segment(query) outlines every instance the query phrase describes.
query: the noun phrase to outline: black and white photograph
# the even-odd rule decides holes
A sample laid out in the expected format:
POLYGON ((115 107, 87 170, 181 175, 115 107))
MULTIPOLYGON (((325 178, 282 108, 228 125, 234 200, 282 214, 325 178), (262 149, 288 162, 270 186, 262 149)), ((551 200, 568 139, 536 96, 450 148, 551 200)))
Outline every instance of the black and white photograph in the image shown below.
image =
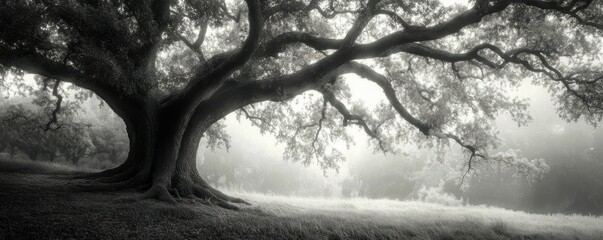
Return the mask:
POLYGON ((603 0, 0 0, 0 239, 243 239, 376 240, 386 239, 449 240, 462 239, 603 240, 603 0))

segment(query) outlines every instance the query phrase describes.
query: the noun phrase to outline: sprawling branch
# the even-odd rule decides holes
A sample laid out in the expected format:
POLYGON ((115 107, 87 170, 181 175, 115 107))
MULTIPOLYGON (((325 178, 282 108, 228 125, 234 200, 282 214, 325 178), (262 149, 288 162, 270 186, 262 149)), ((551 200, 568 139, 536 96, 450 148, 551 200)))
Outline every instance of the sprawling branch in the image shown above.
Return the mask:
MULTIPOLYGON (((570 75, 565 75, 559 70, 550 64, 543 52, 527 48, 519 48, 510 50, 505 52, 498 47, 488 43, 480 44, 464 53, 453 53, 442 50, 432 48, 419 44, 412 44, 400 45, 389 52, 405 52, 446 62, 456 63, 457 62, 474 60, 487 66, 494 69, 500 69, 510 63, 519 65, 532 72, 543 74, 554 81, 560 82, 568 92, 581 100, 591 113, 594 109, 603 110, 603 106, 587 96, 580 92, 572 88, 571 84, 580 84, 591 85, 603 79, 603 74, 597 76, 590 80, 579 79, 570 75), (479 54, 483 50, 490 50, 502 59, 502 63, 498 63, 487 59, 479 54), (524 55, 534 56, 539 60, 542 67, 538 67, 521 57, 524 55)), ((456 71, 453 66, 453 71, 456 71)))
POLYGON ((41 75, 49 78, 58 79, 62 81, 73 83, 77 85, 85 83, 81 81, 82 74, 75 69, 62 63, 51 60, 40 54, 11 49, 11 48, 0 45, 0 64, 17 68, 27 72, 41 75))
MULTIPOLYGON (((265 54, 269 56, 275 56, 288 45, 294 43, 302 43, 317 50, 336 49, 341 50, 319 61, 318 63, 336 61, 338 64, 329 63, 335 68, 345 63, 355 59, 361 59, 386 56, 391 54, 391 49, 408 43, 426 41, 438 39, 448 35, 456 33, 466 26, 480 22, 483 17, 490 14, 504 10, 510 3, 506 1, 499 1, 490 3, 487 1, 478 1, 473 8, 457 15, 451 19, 430 27, 419 27, 407 28, 401 31, 395 32, 383 37, 378 40, 371 43, 363 44, 355 44, 349 48, 339 49, 346 43, 346 39, 333 39, 318 37, 308 33, 292 32, 284 33, 270 40, 265 48, 265 54), (335 60, 337 57, 342 59, 335 60)), ((357 28, 351 28, 352 32, 357 32, 357 28)), ((349 32, 350 36, 356 36, 349 32)), ((376 14, 376 11, 370 13, 376 14)))
POLYGON ((377 140, 379 147, 382 152, 388 152, 388 150, 386 149, 384 141, 378 134, 377 128, 373 129, 369 127, 367 123, 362 116, 351 113, 345 105, 345 104, 338 100, 334 94, 329 90, 323 87, 318 90, 329 103, 332 106, 343 116, 343 125, 348 126, 352 124, 360 126, 367 135, 371 138, 377 140))
MULTIPOLYGON (((191 95, 202 96, 208 91, 214 92, 223 83, 224 78, 247 62, 251 57, 258 45, 264 21, 261 12, 260 5, 257 0, 247 0, 248 9, 249 33, 241 48, 231 55, 227 56, 225 60, 219 62, 217 67, 209 70, 209 72, 200 71, 195 75, 181 92, 176 93, 176 96, 186 97, 191 95)), ((215 63, 215 61, 209 60, 208 63, 215 63)), ((207 66, 202 66, 203 70, 207 66)))
MULTIPOLYGON (((318 87, 328 82, 331 76, 338 76, 348 71, 343 65, 355 59, 375 57, 387 55, 389 50, 397 46, 417 41, 427 41, 443 37, 457 32, 465 26, 479 22, 485 16, 502 10, 509 4, 505 2, 492 4, 485 4, 479 1, 474 7, 456 16, 449 20, 433 26, 419 29, 409 29, 393 33, 371 43, 365 44, 356 44, 346 48, 342 48, 318 61, 296 72, 260 81, 248 81, 244 83, 235 84, 227 89, 215 91, 218 93, 206 101, 206 105, 212 103, 228 94, 228 98, 235 96, 239 99, 226 111, 231 112, 246 105, 267 100, 278 101, 291 98, 304 92, 318 87)), ((281 43, 285 45, 297 41, 296 36, 309 36, 304 34, 289 34, 281 43)), ((428 127, 419 121, 410 120, 423 132, 428 133, 428 127)), ((320 40, 319 43, 340 44, 342 40, 327 41, 323 39, 310 37, 309 40, 320 40)), ((404 113, 403 107, 397 109, 404 113)), ((403 114, 412 120, 410 115, 403 114)))
POLYGON ((415 127, 420 130, 423 134, 428 135, 432 127, 411 115, 408 111, 397 98, 395 90, 388 79, 381 74, 376 72, 368 67, 368 66, 353 62, 348 65, 354 73, 361 77, 365 78, 377 84, 384 92, 386 97, 395 110, 397 111, 402 118, 415 127))
POLYGON ((302 43, 318 51, 332 49, 339 49, 343 44, 343 40, 339 39, 324 38, 315 36, 309 33, 303 32, 286 32, 275 37, 268 42, 265 46, 264 54, 267 56, 277 57, 278 53, 284 51, 285 47, 290 44, 295 43, 302 43))
MULTIPOLYGON (((459 31, 462 27, 479 22, 483 16, 502 10, 508 5, 510 1, 478 1, 473 8, 456 16, 449 20, 431 27, 406 29, 386 36, 374 42, 366 44, 354 44, 342 49, 346 42, 342 39, 332 39, 317 37, 307 33, 293 32, 284 33, 269 41, 263 53, 269 56, 276 56, 288 45, 294 43, 302 43, 317 50, 336 49, 337 51, 297 72, 261 81, 253 81, 239 84, 218 94, 216 98, 225 97, 224 94, 240 94, 247 100, 239 102, 240 106, 266 100, 279 101, 290 98, 311 89, 316 89, 328 82, 331 76, 336 76, 346 73, 353 72, 378 84, 383 90, 391 104, 401 117, 424 134, 428 136, 452 140, 471 153, 469 164, 469 171, 475 157, 487 158, 487 154, 477 147, 464 141, 459 137, 453 134, 443 132, 414 117, 408 111, 397 98, 395 91, 386 77, 365 66, 350 61, 359 59, 386 56, 399 52, 406 52, 453 63, 461 61, 475 61, 492 68, 502 68, 505 64, 512 63, 520 64, 527 69, 549 75, 559 80, 561 75, 547 61, 542 53, 528 49, 517 49, 505 52, 490 44, 481 44, 467 52, 458 54, 441 51, 414 42, 434 40, 459 31), (528 54, 538 57, 545 68, 537 68, 519 56, 523 54, 528 54), (479 54, 484 50, 492 51, 503 59, 503 63, 490 60, 479 54), (243 94, 248 92, 253 94, 243 94)), ((329 100, 328 93, 325 97, 343 116, 352 116, 343 104, 339 104, 334 100, 329 100)))
POLYGON ((456 135, 450 133, 446 133, 441 130, 422 121, 411 115, 407 109, 402 104, 399 100, 393 87, 390 82, 386 77, 367 66, 359 63, 352 62, 352 63, 345 65, 350 68, 350 72, 357 74, 359 76, 375 83, 382 89, 386 97, 390 103, 402 118, 407 122, 415 127, 420 131, 427 136, 433 136, 442 139, 451 139, 458 143, 462 147, 469 151, 471 154, 469 166, 471 166, 471 162, 476 156, 486 158, 486 157, 476 146, 469 144, 456 135))

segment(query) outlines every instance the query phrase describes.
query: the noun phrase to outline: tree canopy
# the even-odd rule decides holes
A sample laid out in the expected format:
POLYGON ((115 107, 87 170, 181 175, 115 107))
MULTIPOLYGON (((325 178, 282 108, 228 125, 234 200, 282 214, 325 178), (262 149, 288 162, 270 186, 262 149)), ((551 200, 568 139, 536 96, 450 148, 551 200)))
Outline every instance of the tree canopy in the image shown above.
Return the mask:
POLYGON ((496 153, 498 141, 492 121, 501 114, 510 114, 519 125, 530 120, 525 100, 514 98, 511 90, 527 80, 548 89, 557 102, 559 114, 567 120, 585 119, 596 125, 603 116, 603 73, 601 69, 603 22, 603 0, 474 0, 465 5, 447 5, 440 1, 366 0, 351 1, 325 0, 232 1, 160 0, 131 1, 123 0, 72 1, 68 0, 28 0, 0 2, 0 64, 4 72, 38 74, 41 84, 66 82, 96 93, 125 121, 130 138, 130 154, 124 165, 96 176, 120 186, 131 187, 142 182, 152 185, 146 195, 169 201, 168 191, 215 197, 219 200, 232 200, 211 188, 187 167, 203 132, 216 143, 227 140, 216 121, 235 111, 287 145, 284 158, 306 162, 315 162, 326 168, 335 168, 343 158, 338 146, 341 141, 353 143, 345 126, 358 126, 369 136, 376 150, 388 153, 409 142, 428 146, 453 143, 464 149, 468 172, 476 161, 495 161, 511 165, 524 172, 539 171, 545 168, 542 161, 525 159, 512 153, 496 153), (355 94, 347 86, 347 81, 370 81, 383 90, 385 100, 375 107, 354 100, 355 94))

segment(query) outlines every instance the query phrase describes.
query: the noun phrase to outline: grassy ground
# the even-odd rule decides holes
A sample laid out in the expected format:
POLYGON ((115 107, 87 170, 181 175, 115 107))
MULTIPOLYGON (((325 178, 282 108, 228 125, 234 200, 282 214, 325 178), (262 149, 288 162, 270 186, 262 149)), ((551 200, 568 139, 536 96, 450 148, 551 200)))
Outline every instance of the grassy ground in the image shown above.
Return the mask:
POLYGON ((23 163, 17 167, 9 162, 0 160, 0 239, 223 239, 603 239, 603 217, 556 215, 537 215, 494 208, 474 206, 446 206, 428 203, 381 200, 353 199, 349 200, 293 198, 246 193, 233 193, 254 203, 240 211, 231 211, 198 203, 184 203, 170 205, 154 201, 126 201, 138 194, 129 192, 105 193, 85 192, 78 188, 75 182, 61 179, 56 175, 75 170, 56 166, 48 167, 54 174, 41 174, 46 166, 35 165, 31 172, 23 163))

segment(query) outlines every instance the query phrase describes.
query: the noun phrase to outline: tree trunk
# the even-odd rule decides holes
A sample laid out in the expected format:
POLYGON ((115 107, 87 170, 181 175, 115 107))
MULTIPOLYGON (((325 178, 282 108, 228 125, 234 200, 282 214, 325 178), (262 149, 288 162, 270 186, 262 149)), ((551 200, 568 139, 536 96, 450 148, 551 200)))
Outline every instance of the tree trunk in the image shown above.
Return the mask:
POLYGON ((170 202, 176 202, 176 199, 186 198, 203 199, 225 208, 238 209, 235 205, 228 203, 248 203, 240 199, 228 196, 218 191, 205 182, 196 169, 196 154, 199 142, 205 130, 217 120, 209 114, 205 114, 200 118, 191 121, 193 111, 185 107, 162 108, 156 101, 149 100, 129 111, 123 111, 122 118, 126 124, 130 145, 130 149, 126 162, 115 168, 83 177, 94 180, 88 187, 92 189, 103 190, 113 190, 133 188, 146 190, 142 198, 150 198, 170 202))

